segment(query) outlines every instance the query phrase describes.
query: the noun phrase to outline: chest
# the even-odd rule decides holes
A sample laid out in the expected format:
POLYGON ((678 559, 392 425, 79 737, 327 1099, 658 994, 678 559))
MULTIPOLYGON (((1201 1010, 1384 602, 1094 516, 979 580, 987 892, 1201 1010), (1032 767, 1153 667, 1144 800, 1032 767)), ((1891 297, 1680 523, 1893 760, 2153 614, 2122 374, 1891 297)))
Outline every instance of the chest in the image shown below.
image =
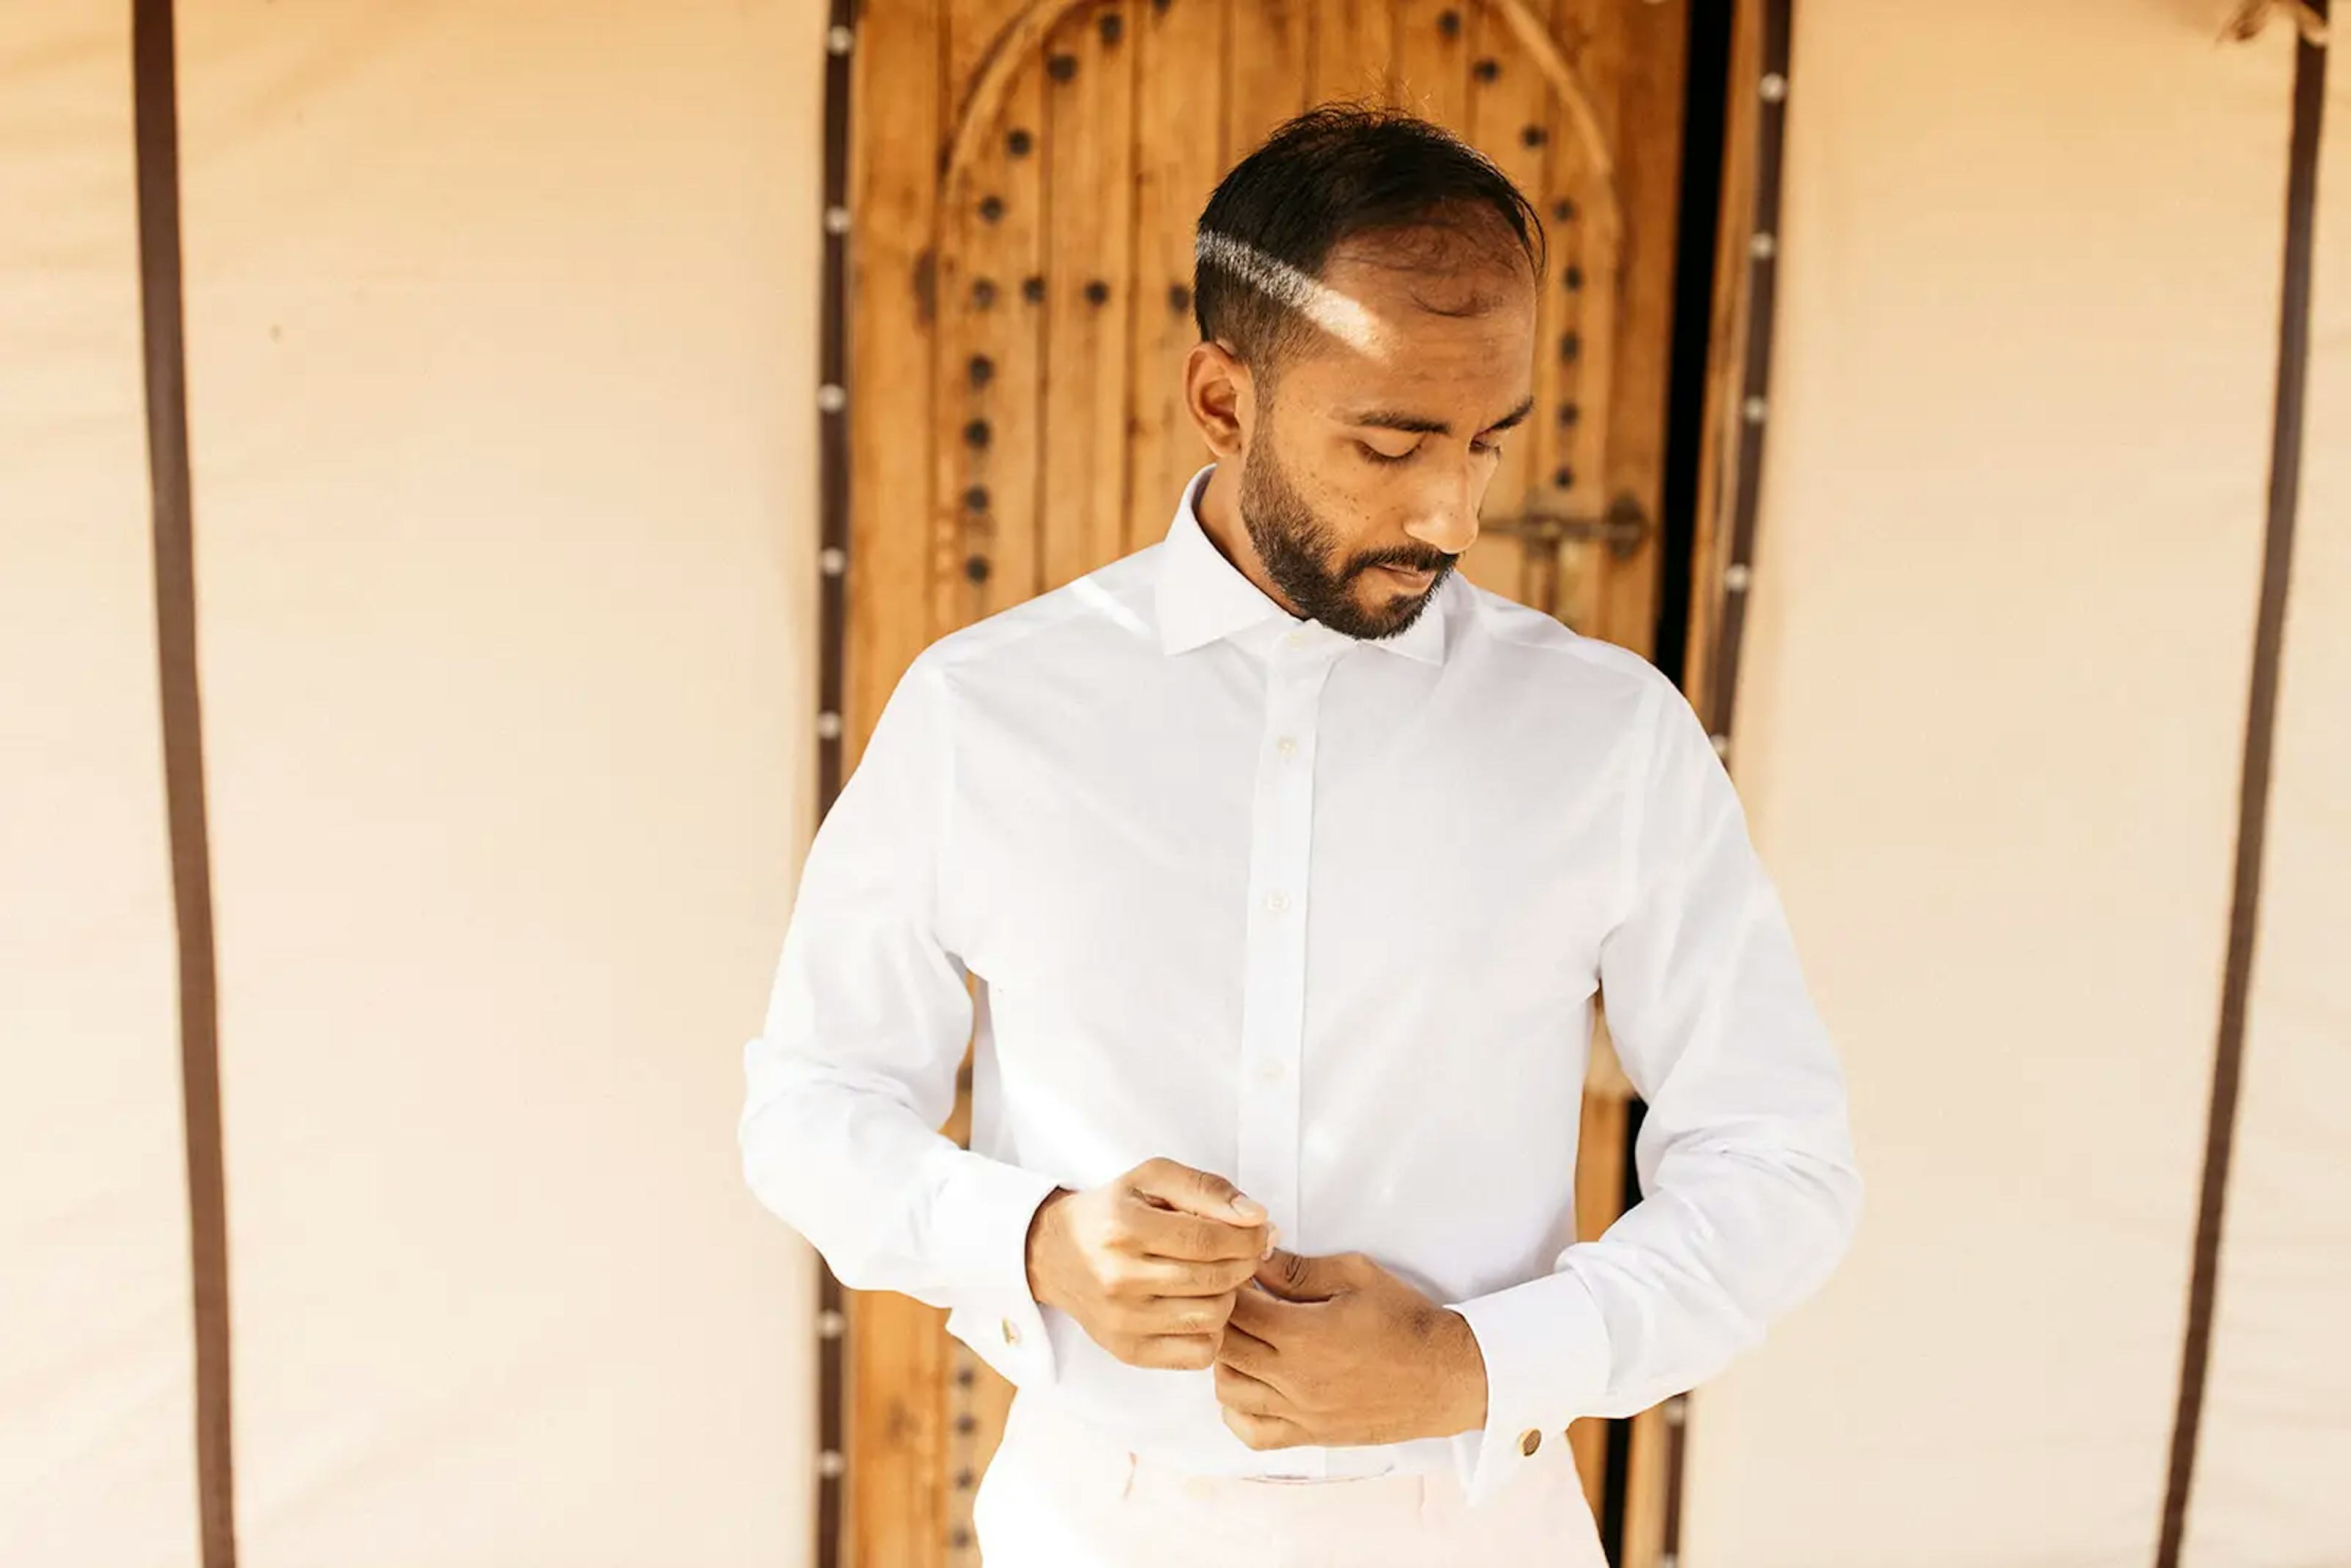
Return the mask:
POLYGON ((1620 893, 1627 801, 1616 747, 1567 714, 1498 693, 1449 690, 1441 674, 1347 663, 1290 688, 1238 660, 1186 671, 1183 685, 1142 682, 1122 701, 1067 699, 979 716, 990 728, 958 751, 948 890, 968 964, 994 986, 1113 1000, 1165 994, 1175 976, 1209 988, 1286 952, 1326 994, 1368 994, 1400 976, 1458 977, 1498 1005, 1558 1005, 1588 996, 1598 947, 1620 893))

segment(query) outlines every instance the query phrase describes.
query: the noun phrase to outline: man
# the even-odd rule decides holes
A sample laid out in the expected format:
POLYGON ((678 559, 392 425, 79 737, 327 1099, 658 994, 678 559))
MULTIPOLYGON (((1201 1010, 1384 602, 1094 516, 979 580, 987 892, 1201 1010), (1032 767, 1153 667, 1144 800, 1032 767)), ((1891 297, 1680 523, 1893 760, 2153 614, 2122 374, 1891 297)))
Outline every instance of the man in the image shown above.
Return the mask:
POLYGON ((742 1143, 749 1184, 856 1288, 899 1291, 950 1310, 949 1328, 1019 1388, 975 1511, 989 1568, 1177 1563, 1601 1563, 1564 1433, 1574 1418, 1631 1415, 1708 1376, 1821 1282, 1846 1247, 1859 1204, 1840 1072, 1723 768, 1685 700, 1650 664, 1458 577, 1500 446, 1529 416, 1541 224, 1504 175, 1440 130, 1396 114, 1324 109, 1288 124, 1226 177, 1201 216, 1188 408, 1216 461, 1187 486, 1165 541, 934 644, 904 675, 809 854, 763 1036, 750 1043, 742 1143), (1647 1112, 1635 1149, 1644 1198, 1595 1243, 1575 1242, 1575 1143, 1595 992, 1647 1112), (967 1040, 974 1051, 970 1150, 939 1136, 967 1040))

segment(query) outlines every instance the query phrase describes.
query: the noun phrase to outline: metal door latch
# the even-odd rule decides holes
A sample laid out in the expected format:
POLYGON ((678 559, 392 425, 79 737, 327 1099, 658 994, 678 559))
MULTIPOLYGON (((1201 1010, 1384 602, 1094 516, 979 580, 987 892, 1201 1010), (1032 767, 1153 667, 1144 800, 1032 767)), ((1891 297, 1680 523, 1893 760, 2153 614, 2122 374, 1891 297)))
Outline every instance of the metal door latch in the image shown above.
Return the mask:
POLYGON ((1537 510, 1480 519, 1480 531, 1520 538, 1531 544, 1553 546, 1567 541, 1604 543, 1615 559, 1624 560, 1636 554, 1650 534, 1653 523, 1636 497, 1620 494, 1602 516, 1537 510))

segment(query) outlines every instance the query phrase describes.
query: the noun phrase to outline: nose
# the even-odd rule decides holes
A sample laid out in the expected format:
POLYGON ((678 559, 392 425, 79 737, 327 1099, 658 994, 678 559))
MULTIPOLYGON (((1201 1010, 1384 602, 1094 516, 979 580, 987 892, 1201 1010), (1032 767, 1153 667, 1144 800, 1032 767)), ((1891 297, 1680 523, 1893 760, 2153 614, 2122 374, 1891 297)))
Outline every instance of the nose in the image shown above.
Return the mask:
POLYGON ((1425 496, 1414 519, 1406 525, 1405 531, 1417 541, 1453 556, 1465 554, 1479 535, 1478 511, 1482 487, 1465 474, 1458 481, 1445 483, 1436 491, 1425 496))

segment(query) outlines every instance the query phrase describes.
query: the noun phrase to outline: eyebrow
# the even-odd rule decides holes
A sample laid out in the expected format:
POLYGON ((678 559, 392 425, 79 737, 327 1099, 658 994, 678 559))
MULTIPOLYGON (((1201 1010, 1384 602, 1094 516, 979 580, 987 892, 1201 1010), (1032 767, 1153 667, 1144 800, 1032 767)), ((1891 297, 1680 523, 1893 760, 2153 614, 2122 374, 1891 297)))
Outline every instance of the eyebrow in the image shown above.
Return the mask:
MULTIPOLYGON (((1354 426, 1384 428, 1405 433, 1451 435, 1452 428, 1448 422, 1394 411, 1376 409, 1362 413, 1343 415, 1343 422, 1354 426)), ((1507 414, 1482 429, 1481 433, 1506 431, 1523 422, 1532 410, 1535 399, 1531 395, 1507 414)))

